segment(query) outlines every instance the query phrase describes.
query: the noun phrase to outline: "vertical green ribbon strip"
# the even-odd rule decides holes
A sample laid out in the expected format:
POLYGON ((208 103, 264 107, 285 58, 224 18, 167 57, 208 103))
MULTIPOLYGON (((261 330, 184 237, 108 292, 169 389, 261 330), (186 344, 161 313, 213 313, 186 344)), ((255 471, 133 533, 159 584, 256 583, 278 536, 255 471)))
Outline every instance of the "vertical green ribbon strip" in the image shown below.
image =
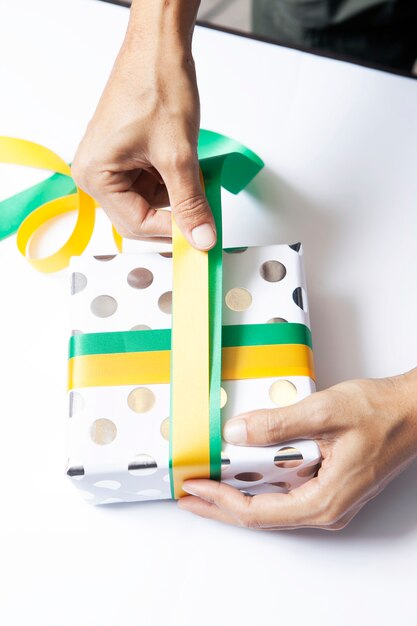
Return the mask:
POLYGON ((209 302, 210 372, 210 477, 219 481, 221 472, 221 449, 222 445, 220 397, 221 383, 222 310, 222 219, 221 186, 235 194, 239 193, 253 179, 263 166, 262 160, 254 153, 239 143, 225 136, 206 130, 201 130, 199 138, 198 153, 205 184, 205 192, 216 223, 217 237, 216 245, 209 253, 209 302))

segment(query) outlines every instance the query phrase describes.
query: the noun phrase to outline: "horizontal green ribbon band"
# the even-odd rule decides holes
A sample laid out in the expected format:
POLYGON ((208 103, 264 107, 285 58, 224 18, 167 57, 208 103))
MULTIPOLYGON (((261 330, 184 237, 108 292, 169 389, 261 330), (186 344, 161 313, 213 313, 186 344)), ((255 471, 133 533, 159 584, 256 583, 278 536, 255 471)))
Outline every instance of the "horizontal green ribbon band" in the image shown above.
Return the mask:
MULTIPOLYGON (((126 331, 102 333, 91 333, 71 336, 69 347, 69 358, 85 355, 98 354, 108 354, 134 352, 145 352, 171 350, 171 329, 150 330, 126 331)), ((280 323, 278 324, 263 324, 227 325, 222 327, 222 347, 228 347, 283 344, 302 344, 312 348, 311 333, 308 327, 302 324, 294 323, 280 323)))

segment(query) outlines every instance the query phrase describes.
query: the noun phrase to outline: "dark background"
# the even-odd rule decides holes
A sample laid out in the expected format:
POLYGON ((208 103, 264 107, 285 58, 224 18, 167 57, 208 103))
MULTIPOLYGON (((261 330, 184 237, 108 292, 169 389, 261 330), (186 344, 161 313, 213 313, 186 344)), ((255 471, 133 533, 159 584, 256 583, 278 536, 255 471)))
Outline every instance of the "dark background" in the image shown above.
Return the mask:
MULTIPOLYGON (((197 20, 202 26, 212 27, 275 43, 382 69, 387 71, 410 76, 417 74, 417 0, 202 0, 197 20)), ((131 0, 100 0, 128 7, 131 0)))

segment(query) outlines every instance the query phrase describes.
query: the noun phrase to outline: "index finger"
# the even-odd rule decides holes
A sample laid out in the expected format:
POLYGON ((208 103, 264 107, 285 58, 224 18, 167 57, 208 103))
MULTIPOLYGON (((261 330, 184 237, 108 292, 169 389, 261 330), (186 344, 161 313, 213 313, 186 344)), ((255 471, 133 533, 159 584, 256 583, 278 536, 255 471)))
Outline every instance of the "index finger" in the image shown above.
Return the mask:
POLYGON ((185 497, 179 501, 179 507, 202 516, 245 527, 259 529, 280 529, 298 527, 317 526, 317 519, 321 513, 321 501, 319 495, 319 482, 315 478, 307 483, 287 494, 276 493, 248 496, 229 485, 211 480, 187 480, 182 488, 195 498, 185 497))

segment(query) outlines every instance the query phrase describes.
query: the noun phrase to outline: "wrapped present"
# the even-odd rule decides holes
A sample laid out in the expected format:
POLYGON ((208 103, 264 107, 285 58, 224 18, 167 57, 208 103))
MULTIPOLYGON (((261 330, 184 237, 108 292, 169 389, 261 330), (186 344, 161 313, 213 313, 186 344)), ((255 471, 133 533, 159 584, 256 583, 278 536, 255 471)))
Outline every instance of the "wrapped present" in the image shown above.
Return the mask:
MULTIPOLYGON (((84 496, 94 503, 123 502, 171 497, 169 464, 170 396, 170 363, 173 262, 170 253, 119 254, 113 257, 77 258, 72 259, 71 300, 71 320, 72 326, 68 432, 68 474, 84 496)), ((301 245, 295 244, 223 250, 223 281, 222 376, 220 402, 223 422, 241 412, 264 407, 284 406, 302 399, 314 391, 310 330, 301 245)), ((221 458, 221 480, 251 494, 266 492, 284 492, 301 484, 315 473, 320 454, 315 441, 303 440, 270 447, 240 447, 222 441, 221 458)), ((191 293, 188 302, 191 316, 195 303, 191 293)))
MULTIPOLYGON (((248 493, 285 492, 303 483, 315 474, 321 457, 316 442, 304 440, 268 447, 239 447, 224 443, 221 436, 224 421, 241 412, 262 407, 284 406, 299 400, 314 391, 314 372, 301 245, 222 250, 221 185, 233 193, 241 191, 264 164, 255 154, 237 142, 208 131, 200 131, 199 152, 202 180, 217 225, 217 245, 207 253, 192 249, 173 221, 173 255, 141 254, 72 259, 72 336, 70 341, 69 382, 68 459, 67 474, 93 504, 182 497, 182 482, 188 478, 208 477, 228 483, 248 493)), ((58 156, 43 146, 19 139, 0 137, 0 160, 55 171, 55 176, 1 203, 0 238, 17 232, 17 246, 36 269, 50 273, 67 267, 71 256, 82 254, 93 232, 96 202, 73 183, 68 165, 58 156), (50 219, 72 210, 79 212, 75 227, 66 244, 47 258, 29 258, 26 251, 32 235, 50 219)), ((122 250, 122 238, 112 229, 118 251, 122 250)))

